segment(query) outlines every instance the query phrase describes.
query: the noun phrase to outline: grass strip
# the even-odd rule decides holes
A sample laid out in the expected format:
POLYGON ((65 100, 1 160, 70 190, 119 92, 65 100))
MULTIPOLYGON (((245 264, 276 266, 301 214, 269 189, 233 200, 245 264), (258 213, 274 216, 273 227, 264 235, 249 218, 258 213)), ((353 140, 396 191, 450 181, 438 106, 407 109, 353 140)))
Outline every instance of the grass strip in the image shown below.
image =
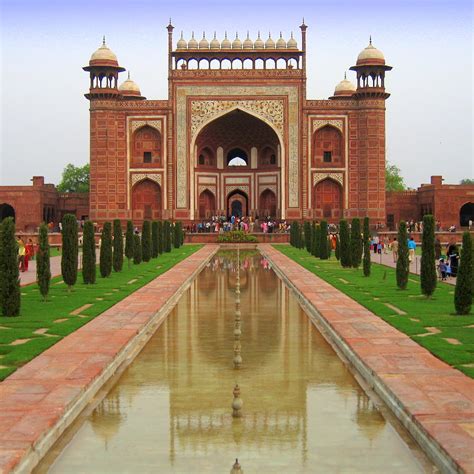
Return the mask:
POLYGON ((203 245, 185 245, 148 262, 129 266, 125 261, 122 272, 117 273, 113 272, 109 278, 101 278, 99 273, 95 285, 83 285, 81 272, 79 272, 78 279, 73 291, 69 294, 61 276, 53 278, 47 302, 43 302, 36 283, 22 287, 22 297, 21 314, 17 317, 0 317, 0 380, 4 379, 20 367, 109 308, 171 268, 198 250, 203 245), (74 316, 71 313, 87 304, 91 305, 74 316))
POLYGON ((454 286, 439 282, 433 296, 428 299, 421 294, 418 275, 410 275, 407 290, 399 290, 396 285, 395 269, 387 266, 372 263, 372 275, 364 278, 362 269, 342 268, 334 256, 329 260, 321 260, 311 256, 307 251, 284 245, 274 244, 276 249, 356 301, 428 350, 434 355, 474 379, 474 316, 473 309, 468 316, 455 316, 453 298, 454 286), (437 328, 441 332, 423 336, 429 332, 429 327, 437 328), (407 314, 401 315, 385 304, 387 303, 407 314), (447 339, 459 341, 460 345, 451 343, 447 339))

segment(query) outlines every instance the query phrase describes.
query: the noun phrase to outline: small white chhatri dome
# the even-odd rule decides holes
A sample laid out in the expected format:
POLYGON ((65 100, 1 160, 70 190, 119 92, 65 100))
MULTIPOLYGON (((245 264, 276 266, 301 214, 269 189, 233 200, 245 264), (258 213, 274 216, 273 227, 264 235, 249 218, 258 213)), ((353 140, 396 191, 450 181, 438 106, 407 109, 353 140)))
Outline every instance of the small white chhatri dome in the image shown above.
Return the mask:
POLYGON ((187 43, 184 39, 183 37, 183 33, 181 30, 181 36, 177 43, 177 49, 187 49, 187 43))
POLYGON ((230 49, 232 46, 230 41, 227 36, 227 32, 225 32, 225 37, 221 44, 221 48, 224 49, 230 49))
POLYGON ((334 95, 334 96, 338 96, 343 95, 350 96, 354 93, 356 92, 356 87, 351 81, 346 79, 346 74, 344 74, 344 79, 337 84, 335 88, 334 95))
POLYGON ((260 35, 260 30, 258 33, 258 36, 254 44, 254 48, 257 49, 263 49, 265 47, 265 43, 264 42, 261 38, 260 35))
POLYGON ((210 49, 215 50, 216 50, 220 49, 221 45, 219 41, 216 37, 216 32, 214 32, 214 36, 210 43, 210 49))
POLYGON ((271 37, 271 33, 269 33, 269 36, 266 42, 265 43, 265 48, 268 49, 275 49, 275 43, 273 39, 271 37))
POLYGON ((276 48, 279 49, 286 49, 287 45, 285 40, 284 40, 282 36, 282 32, 280 32, 280 36, 276 43, 276 48))
POLYGON ((357 65, 372 64, 385 64, 385 58, 382 52, 373 46, 371 38, 370 36, 369 44, 358 56, 357 61, 357 65))
POLYGON ((249 32, 247 30, 247 36, 243 43, 243 49, 253 49, 253 42, 250 38, 249 36, 249 32))
POLYGON ((92 55, 89 62, 91 66, 92 65, 103 61, 115 63, 115 65, 119 65, 118 64, 117 56, 109 48, 106 44, 105 35, 103 38, 103 42, 99 49, 96 50, 92 55))
POLYGON ((238 35, 238 33, 236 33, 236 37, 232 43, 232 49, 242 49, 242 43, 239 38, 238 35))
POLYGON ((192 32, 192 36, 188 43, 188 49, 197 49, 198 47, 198 43, 194 36, 194 32, 192 32))
POLYGON ((203 36, 199 43, 199 49, 209 49, 209 43, 205 36, 205 32, 203 32, 203 36))
POLYGON ((293 32, 292 31, 290 39, 288 40, 287 47, 289 49, 297 49, 297 42, 294 38, 293 36, 293 32))
POLYGON ((140 96, 141 94, 139 86, 132 80, 130 78, 130 72, 128 72, 128 78, 119 86, 119 90, 122 94, 123 95, 131 95, 140 96))

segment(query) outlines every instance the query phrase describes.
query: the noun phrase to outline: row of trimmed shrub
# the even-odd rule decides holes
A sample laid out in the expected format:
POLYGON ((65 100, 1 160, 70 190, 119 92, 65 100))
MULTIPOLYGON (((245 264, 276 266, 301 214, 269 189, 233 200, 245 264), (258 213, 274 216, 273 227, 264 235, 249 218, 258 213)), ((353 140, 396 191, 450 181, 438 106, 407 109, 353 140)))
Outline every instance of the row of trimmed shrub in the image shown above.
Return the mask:
MULTIPOLYGON (((152 258, 156 258, 162 253, 171 251, 172 247, 179 248, 184 242, 184 234, 181 222, 172 223, 168 221, 144 221, 141 234, 135 233, 132 221, 127 221, 124 243, 122 224, 120 220, 114 220, 113 225, 109 222, 105 222, 101 235, 99 261, 99 271, 102 278, 110 277, 112 271, 121 272, 125 256, 128 260, 128 264, 146 262, 152 258)), ((5 218, 0 225, 0 300, 1 314, 5 316, 16 316, 20 314, 21 301, 20 294, 20 283, 18 263, 18 248, 15 236, 15 224, 13 218, 5 218)), ((62 242, 61 273, 69 292, 77 282, 79 251, 78 227, 76 216, 67 213, 62 219, 62 242)), ((41 224, 39 231, 39 236, 36 267, 38 288, 45 301, 49 292, 51 276, 50 261, 50 251, 47 225, 41 224)), ((84 284, 94 284, 96 280, 96 244, 93 223, 86 220, 83 231, 83 243, 82 276, 84 284)))
MULTIPOLYGON (((360 226, 360 219, 356 218, 352 219, 350 228, 347 220, 343 219, 339 222, 339 233, 336 237, 335 255, 344 268, 358 268, 362 262, 364 275, 369 276, 371 272, 370 243, 371 238, 369 217, 364 217, 362 233, 360 226)), ((474 247, 473 240, 469 232, 464 232, 463 237, 463 246, 454 295, 454 303, 457 314, 469 314, 474 294, 474 247)), ((290 244, 297 248, 304 248, 314 256, 323 259, 328 259, 331 254, 331 246, 327 223, 324 219, 320 224, 313 222, 305 221, 302 226, 298 221, 292 222, 290 230, 290 244)), ((428 298, 432 296, 437 284, 437 274, 435 256, 435 232, 434 217, 426 214, 423 219, 422 250, 420 277, 421 292, 428 298)), ((396 264, 396 280, 398 288, 403 290, 407 287, 409 272, 408 234, 405 222, 400 222, 397 239, 398 243, 398 258, 396 264)))

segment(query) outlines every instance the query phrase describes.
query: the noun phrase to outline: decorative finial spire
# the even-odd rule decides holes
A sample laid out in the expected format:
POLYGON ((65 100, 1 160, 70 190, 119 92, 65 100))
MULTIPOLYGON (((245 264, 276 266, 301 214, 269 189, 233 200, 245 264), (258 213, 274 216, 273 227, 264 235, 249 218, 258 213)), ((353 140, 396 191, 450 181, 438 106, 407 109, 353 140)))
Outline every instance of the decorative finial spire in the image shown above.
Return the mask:
POLYGON ((247 30, 247 39, 251 39, 249 37, 249 30, 247 30))
POLYGON ((346 70, 344 73, 344 80, 348 79, 346 77, 346 70))
POLYGON ((236 39, 240 38, 238 36, 238 32, 236 32, 236 39))
POLYGON ((192 31, 192 39, 194 39, 194 31, 192 31))
POLYGON ((216 31, 214 31, 214 39, 216 39, 216 31))
POLYGON ((106 46, 106 38, 104 34, 103 37, 103 46, 106 46))
POLYGON ((260 39, 260 31, 258 31, 258 39, 260 39))
POLYGON ((181 35, 180 39, 184 39, 183 35, 183 31, 181 29, 181 35))
POLYGON ((225 31, 225 39, 227 39, 227 31, 225 31))
POLYGON ((369 45, 372 45, 372 39, 370 34, 369 39, 369 45))
POLYGON ((271 38, 271 32, 269 30, 269 38, 271 38))
POLYGON ((280 38, 282 38, 282 31, 280 31, 280 38))
POLYGON ((203 39, 205 39, 205 31, 203 31, 203 39))
POLYGON ((128 80, 130 80, 130 69, 128 72, 128 80))

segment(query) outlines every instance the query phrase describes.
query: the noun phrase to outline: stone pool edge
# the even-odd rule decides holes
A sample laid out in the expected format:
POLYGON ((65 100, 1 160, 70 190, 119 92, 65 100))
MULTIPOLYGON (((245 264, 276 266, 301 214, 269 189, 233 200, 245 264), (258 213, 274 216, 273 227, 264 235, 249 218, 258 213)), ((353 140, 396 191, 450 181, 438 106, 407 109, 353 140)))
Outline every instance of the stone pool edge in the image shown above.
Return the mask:
MULTIPOLYGON (((90 322, 62 340, 57 344, 67 344, 68 340, 72 341, 83 333, 87 336, 93 326, 100 328, 102 322, 121 306, 125 305, 125 309, 118 310, 120 315, 126 311, 127 301, 140 296, 140 292, 144 294, 151 288, 155 291, 160 290, 154 287, 160 279, 164 286, 169 287, 168 279, 173 273, 177 274, 180 280, 169 296, 164 300, 158 301, 152 315, 148 318, 139 312, 135 314, 140 322, 133 329, 135 333, 130 339, 124 340, 122 345, 100 370, 81 387, 78 383, 79 392, 69 400, 65 399, 63 407, 54 407, 58 411, 62 410, 58 418, 51 422, 45 418, 42 429, 37 430, 39 436, 28 445, 18 449, 9 448, 9 440, 0 439, 0 472, 29 473, 34 469, 68 427, 72 424, 88 404, 101 389, 118 371, 129 365, 168 316, 183 294, 219 249, 219 245, 210 244, 197 251, 190 256, 110 308, 90 322), (192 265, 187 275, 182 275, 186 262, 192 265)), ((2 382, 0 388, 7 386, 12 383, 17 385, 23 381, 23 386, 34 385, 35 381, 30 378, 22 376, 22 371, 27 371, 30 364, 38 365, 43 356, 48 363, 48 355, 55 352, 56 344, 31 361, 2 382)), ((21 412, 26 416, 35 415, 35 407, 33 406, 30 413, 21 412)), ((36 411, 41 414, 40 401, 36 411)), ((18 410, 23 408, 18 401, 18 410)), ((84 347, 80 347, 80 351, 84 352, 84 347)), ((14 405, 11 411, 15 412, 14 405)))
MULTIPOLYGON (((396 394, 382 379, 379 373, 364 360, 344 337, 318 309, 317 302, 308 298, 303 292, 280 267, 272 256, 278 256, 300 269, 299 274, 308 275, 329 286, 331 286, 268 244, 259 244, 258 249, 270 262, 274 271, 293 292, 314 324, 342 358, 348 363, 355 374, 361 376, 363 380, 377 395, 383 401, 390 411, 401 423, 407 430, 425 453, 440 470, 447 473, 474 472, 469 466, 461 466, 462 460, 452 452, 454 446, 448 446, 434 435, 429 433, 427 426, 410 411, 402 396, 396 394)), ((399 332, 367 309, 357 303, 357 305, 382 323, 399 332)), ((474 391, 474 382, 465 376, 467 384, 471 384, 474 391)), ((351 299, 333 287, 334 291, 340 293, 342 297, 351 299)), ((457 375, 464 376, 459 372, 448 366, 457 375)), ((423 349, 432 358, 438 360, 427 351, 423 349)), ((398 333, 403 337, 411 340, 408 336, 398 333)), ((407 372, 408 376, 413 374, 407 372)), ((458 414, 462 417, 463 413, 458 414)))

